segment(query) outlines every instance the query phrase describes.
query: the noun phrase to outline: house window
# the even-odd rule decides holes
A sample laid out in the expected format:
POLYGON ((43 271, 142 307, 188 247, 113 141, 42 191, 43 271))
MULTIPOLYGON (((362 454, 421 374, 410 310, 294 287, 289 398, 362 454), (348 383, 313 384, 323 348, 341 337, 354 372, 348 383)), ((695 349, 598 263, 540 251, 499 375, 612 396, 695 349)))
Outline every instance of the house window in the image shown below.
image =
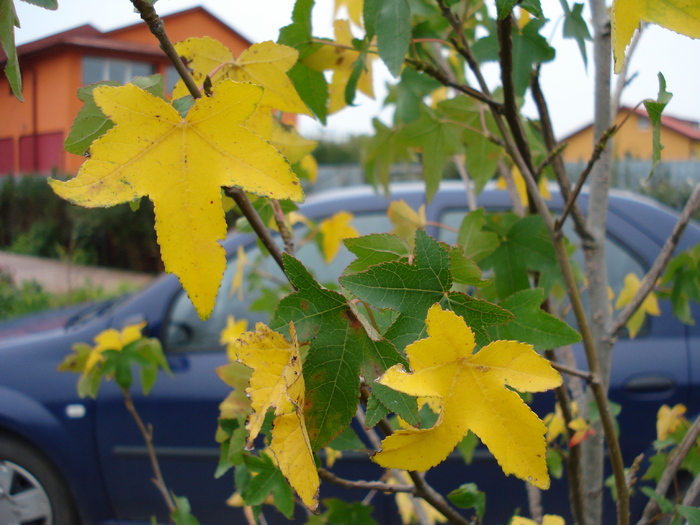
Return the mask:
POLYGON ((650 122, 648 118, 644 117, 638 117, 638 129, 641 130, 646 130, 650 127, 650 122))
POLYGON ((128 83, 134 76, 146 76, 154 74, 154 66, 150 63, 130 61, 109 58, 91 57, 83 57, 83 85, 87 85, 106 80, 115 81, 124 84, 128 83))

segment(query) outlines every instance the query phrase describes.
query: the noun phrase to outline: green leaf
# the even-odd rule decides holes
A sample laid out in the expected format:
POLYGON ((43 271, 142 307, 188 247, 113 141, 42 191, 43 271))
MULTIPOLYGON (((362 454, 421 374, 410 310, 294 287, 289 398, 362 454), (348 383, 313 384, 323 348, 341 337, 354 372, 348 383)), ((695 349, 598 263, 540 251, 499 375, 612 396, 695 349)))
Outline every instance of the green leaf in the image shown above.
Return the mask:
POLYGON ((345 239, 343 244, 358 258, 351 262, 344 272, 346 274, 362 271, 376 264, 404 259, 408 259, 411 253, 411 249, 407 242, 402 238, 392 234, 371 234, 365 236, 353 238, 345 239))
POLYGON ((467 285, 480 287, 488 285, 490 281, 482 279, 482 271, 472 260, 464 256, 462 247, 454 246, 449 249, 450 261, 450 266, 454 282, 467 285))
POLYGON ((377 14, 376 23, 377 44, 379 55, 393 76, 398 77, 402 69, 404 58, 408 52, 411 35, 411 10, 408 0, 382 0, 377 14))
POLYGON ((497 19, 502 20, 509 16, 515 6, 519 2, 516 0, 496 0, 497 14, 497 19))
POLYGON ((195 100, 190 94, 185 96, 177 99, 172 102, 173 105, 180 115, 184 119, 190 109, 194 104, 195 100))
POLYGON ((343 451, 350 450, 361 450, 366 448, 364 444, 357 435, 351 426, 348 426, 340 435, 330 442, 327 446, 335 450, 343 451))
MULTIPOLYGON (((351 74, 346 85, 344 96, 345 96, 345 101, 348 106, 354 105, 354 101, 357 89, 357 84, 362 74, 366 71, 367 65, 366 66, 367 58, 367 49, 363 48, 354 63, 351 74)), ((352 41, 355 42, 356 38, 352 41)))
POLYGON ((364 157, 362 161, 365 174, 369 183, 375 186, 381 184, 387 194, 389 193, 389 185, 392 167, 395 164, 411 160, 411 155, 405 147, 398 145, 395 139, 397 131, 384 125, 379 119, 375 118, 373 124, 375 131, 367 144, 364 157))
POLYGON ((311 54, 321 46, 313 43, 312 34, 312 12, 315 2, 314 0, 296 0, 292 15, 292 23, 280 29, 278 43, 297 49, 299 52, 299 61, 311 54))
MULTIPOLYGON (((287 518, 292 519, 294 514, 294 500, 293 493, 282 473, 269 456, 262 453, 260 457, 248 455, 244 457, 245 466, 251 475, 246 477, 246 482, 243 487, 236 485, 246 504, 252 506, 260 505, 267 499, 268 495, 272 494, 275 505, 287 518)), ((236 467, 237 475, 240 467, 236 467)))
POLYGON ((643 480, 654 480, 658 484, 667 465, 668 458, 666 453, 658 452, 649 458, 649 467, 642 477, 643 480))
POLYGON ((581 3, 575 3, 572 10, 569 9, 568 0, 559 0, 564 10, 564 14, 563 37, 576 40, 580 52, 585 66, 587 66, 587 60, 586 41, 592 40, 590 32, 582 13, 584 5, 581 3))
POLYGON ((435 303, 440 303, 461 315, 478 335, 485 335, 483 328, 494 323, 503 322, 510 318, 509 314, 497 306, 483 301, 479 301, 459 292, 450 292, 453 282, 450 270, 450 257, 446 247, 427 235, 424 231, 419 229, 416 233, 414 259, 412 263, 395 261, 375 265, 362 272, 343 276, 339 280, 341 284, 358 298, 380 308, 389 308, 400 313, 384 335, 401 350, 424 334, 427 311, 435 303))
POLYGON ((688 525, 700 525, 700 509, 695 507, 682 506, 680 505, 676 507, 676 512, 688 520, 688 525))
POLYGON ((493 232, 483 230, 484 222, 484 209, 480 208, 465 215, 458 232, 457 242, 463 247, 465 256, 476 262, 480 261, 496 250, 499 244, 499 240, 497 234, 493 232))
MULTIPOLYGON (((466 165, 468 174, 475 184, 475 190, 477 194, 481 192, 488 181, 492 179, 496 171, 499 162, 503 155, 503 148, 491 141, 487 136, 475 130, 467 129, 463 132, 464 141, 466 145, 466 165)), ((489 114, 487 120, 492 118, 489 114)))
POLYGON ((371 516, 374 507, 358 502, 348 503, 339 499, 326 499, 322 501, 328 509, 327 514, 327 520, 329 524, 336 525, 377 525, 376 521, 371 516))
POLYGON ((185 497, 174 497, 176 507, 171 514, 171 518, 176 525, 200 525, 200 522, 191 513, 191 508, 188 499, 185 497))
POLYGON ((663 75, 659 72, 658 76, 659 82, 659 92, 656 101, 647 100, 643 101, 652 125, 653 138, 652 161, 652 165, 648 178, 652 177, 655 167, 661 162, 661 151, 664 147, 661 143, 661 129, 662 113, 668 103, 674 95, 666 90, 666 82, 663 75))
POLYGON ((327 119, 328 85, 323 72, 313 70, 304 64, 298 61, 287 73, 301 99, 314 114, 322 124, 326 125, 327 119))
POLYGON ((431 109, 424 105, 421 112, 421 117, 407 125, 397 134, 396 140, 405 145, 420 149, 424 177, 426 185, 426 198, 429 203, 436 192, 442 179, 445 161, 454 154, 463 153, 463 145, 461 139, 463 128, 454 122, 442 119, 431 109))
POLYGON ((19 27, 19 22, 12 0, 0 0, 0 44, 7 57, 5 69, 5 73, 13 93, 19 101, 24 101, 22 94, 22 82, 15 42, 14 27, 19 27))
POLYGON ((244 460, 244 455, 247 437, 247 432, 245 429, 245 417, 241 417, 237 419, 219 419, 219 428, 220 432, 217 432, 217 439, 220 443, 220 451, 219 462, 214 475, 215 479, 220 477, 233 467, 242 464, 244 460))
POLYGON ((366 324, 350 306, 343 295, 321 287, 299 261, 284 254, 285 271, 294 287, 299 291, 286 297, 280 302, 270 325, 273 330, 287 331, 290 320, 294 322, 299 342, 309 342, 310 346, 303 369, 306 386, 306 403, 305 418, 312 449, 317 450, 334 438, 347 426, 355 413, 359 396, 359 376, 362 372, 369 384, 393 364, 405 364, 405 360, 387 340, 371 340, 367 333, 366 324))
POLYGON ((417 72, 411 68, 403 68, 399 82, 395 85, 389 87, 389 94, 384 103, 394 103, 396 106, 394 117, 395 124, 409 123, 417 119, 421 116, 421 110, 423 98, 436 89, 442 87, 441 83, 426 74, 417 72))
POLYGON ((363 18, 366 36, 365 37, 368 42, 371 42, 376 34, 376 27, 379 9, 380 9, 382 0, 364 0, 363 7, 363 18))
POLYGON ((376 398, 378 397, 372 395, 369 397, 366 408, 365 419, 365 427, 369 429, 377 425, 379 422, 390 414, 390 410, 376 398))
POLYGON ((545 20, 545 16, 541 6, 540 0, 521 0, 518 4, 521 8, 525 9, 537 18, 545 20))
POLYGON ((674 504, 662 495, 657 495, 652 487, 645 486, 641 487, 641 491, 651 499, 657 502, 662 513, 672 513, 674 509, 674 504))
POLYGON ((457 446, 457 448, 461 455, 464 461, 467 465, 471 464, 473 459, 474 453, 480 441, 479 439, 473 432, 469 431, 467 434, 457 446))
MULTIPOLYGON (((554 278, 560 278, 560 271, 557 264, 553 246, 542 221, 539 216, 530 216, 517 220, 508 230, 497 249, 490 255, 481 261, 482 269, 493 268, 498 296, 503 299, 521 290, 530 289, 530 284, 528 270, 534 270, 540 272, 550 285, 554 278)), ((546 286, 545 293, 549 291, 546 286)))
POLYGON ((564 471, 563 457, 561 452, 559 450, 552 448, 547 448, 546 458, 547 466, 552 476, 557 479, 561 479, 564 471))
POLYGON ((700 302, 700 244, 679 254, 670 261, 662 279, 662 284, 666 286, 670 283, 672 285, 670 297, 674 314, 684 323, 691 325, 695 322, 691 313, 689 301, 700 302))
POLYGON ((38 6, 44 8, 48 10, 56 10, 58 7, 58 0, 23 0, 24 2, 38 6))
POLYGON ((84 104, 76 116, 70 131, 64 142, 64 147, 67 151, 81 156, 85 154, 94 140, 101 136, 114 126, 113 122, 107 118, 98 106, 94 103, 93 90, 99 86, 104 85, 119 86, 118 82, 106 81, 86 86, 78 89, 78 97, 84 104))
POLYGON ((451 503, 460 508, 469 509, 474 508, 480 520, 482 520, 485 512, 486 500, 486 494, 478 489, 477 485, 473 483, 468 483, 462 485, 448 494, 447 496, 451 503))
POLYGON ((532 344, 536 350, 542 350, 551 349, 579 342, 581 338, 580 334, 563 321, 543 311, 540 306, 544 300, 544 291, 540 288, 520 291, 502 301, 499 306, 511 312, 514 316, 513 320, 503 325, 492 327, 487 329, 492 339, 507 340, 515 340, 532 344))
POLYGON ((130 82, 131 83, 152 94, 166 101, 164 81, 162 75, 158 74, 148 76, 137 76, 132 78, 130 82))

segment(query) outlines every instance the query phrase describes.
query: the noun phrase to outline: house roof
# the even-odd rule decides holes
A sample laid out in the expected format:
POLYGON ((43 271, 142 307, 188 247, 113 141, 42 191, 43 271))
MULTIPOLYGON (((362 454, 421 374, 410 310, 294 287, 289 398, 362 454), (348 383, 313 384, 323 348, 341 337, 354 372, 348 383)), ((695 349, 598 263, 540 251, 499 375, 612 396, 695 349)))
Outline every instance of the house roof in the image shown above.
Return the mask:
MULTIPOLYGON (((700 123, 696 121, 684 119, 663 114, 661 116, 661 125, 693 140, 700 141, 700 123)), ((627 113, 632 112, 641 117, 645 118, 649 118, 646 110, 642 105, 635 108, 628 106, 622 106, 619 110, 620 113, 627 113)), ((563 137, 560 142, 565 142, 574 136, 592 127, 591 123, 563 137)))
MULTIPOLYGON (((147 56, 163 57, 164 55, 154 39, 154 45, 147 45, 111 38, 109 36, 143 23, 139 22, 108 32, 102 32, 91 25, 87 24, 28 43, 17 47, 17 53, 20 58, 28 58, 35 55, 60 48, 75 47, 98 51, 114 51, 147 56)), ((245 37, 225 24, 203 7, 199 6, 160 17, 167 23, 167 19, 178 17, 200 11, 224 26, 244 41, 250 43, 245 37)), ((5 54, 0 48, 0 66, 4 65, 6 58, 5 54)))

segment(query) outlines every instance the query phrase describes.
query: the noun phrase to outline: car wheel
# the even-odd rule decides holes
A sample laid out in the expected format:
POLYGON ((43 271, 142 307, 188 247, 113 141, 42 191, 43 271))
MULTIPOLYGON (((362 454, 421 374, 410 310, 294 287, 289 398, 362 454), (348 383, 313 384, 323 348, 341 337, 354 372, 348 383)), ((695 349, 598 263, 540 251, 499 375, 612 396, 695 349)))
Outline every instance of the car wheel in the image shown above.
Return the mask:
POLYGON ((74 525, 80 523, 69 490, 60 476, 39 451, 17 439, 6 436, 0 436, 0 525, 74 525))

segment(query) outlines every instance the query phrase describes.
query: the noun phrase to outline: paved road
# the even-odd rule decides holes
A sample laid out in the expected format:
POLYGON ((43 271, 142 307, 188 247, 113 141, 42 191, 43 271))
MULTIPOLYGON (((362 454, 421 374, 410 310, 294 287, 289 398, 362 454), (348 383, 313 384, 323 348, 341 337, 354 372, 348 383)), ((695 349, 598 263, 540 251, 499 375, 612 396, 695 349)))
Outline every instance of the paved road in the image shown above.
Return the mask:
POLYGON ((106 290, 117 290, 126 283, 137 286, 146 284, 155 277, 148 274, 69 264, 58 260, 41 258, 0 251, 0 271, 9 273, 16 284, 29 280, 36 280, 45 290, 55 293, 64 293, 76 288, 84 286, 99 286, 106 290))

